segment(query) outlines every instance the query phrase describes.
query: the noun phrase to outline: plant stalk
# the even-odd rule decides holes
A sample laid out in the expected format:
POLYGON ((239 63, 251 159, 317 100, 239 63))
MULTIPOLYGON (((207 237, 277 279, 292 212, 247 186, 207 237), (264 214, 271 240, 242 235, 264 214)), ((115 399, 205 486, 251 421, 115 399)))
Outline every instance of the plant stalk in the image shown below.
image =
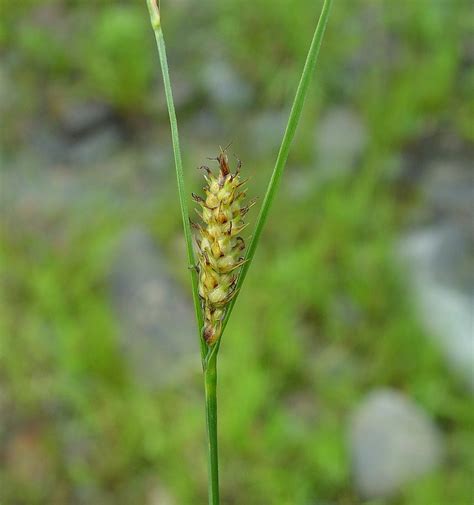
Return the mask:
POLYGON ((209 505, 219 505, 219 487, 218 464, 217 420, 217 355, 214 355, 207 365, 204 373, 205 383, 206 421, 208 436, 208 454, 209 482, 208 487, 209 505))
MULTIPOLYGON (((192 282, 192 291, 201 348, 201 353, 205 383, 206 421, 208 436, 209 494, 209 505, 219 505, 218 449, 217 438, 217 356, 220 344, 220 338, 214 346, 208 347, 201 334, 203 327, 203 316, 199 297, 197 272, 194 266, 195 262, 185 187, 176 116, 169 73, 159 7, 157 0, 146 0, 150 14, 151 25, 154 31, 159 55, 170 122, 179 198, 188 258, 192 282)), ((289 151, 300 117, 312 74, 316 65, 317 58, 327 22, 331 0, 324 0, 322 12, 316 28, 296 94, 275 166, 257 221, 253 237, 246 254, 246 259, 239 276, 235 292, 238 295, 256 250, 257 245, 271 205, 275 196, 288 156, 289 151)), ((222 335, 234 306, 237 296, 230 302, 223 321, 222 335)))
POLYGON ((191 276, 192 290, 195 313, 198 329, 202 360, 204 365, 204 361, 207 351, 207 346, 201 337, 201 333, 203 326, 203 318, 198 291, 198 278, 196 270, 194 267, 195 263, 189 214, 187 202, 187 193, 185 187, 183 170, 178 131, 177 121, 172 92, 172 88, 169 73, 164 38, 161 26, 161 19, 159 7, 156 0, 146 0, 150 16, 151 24, 155 35, 163 79, 165 93, 170 122, 172 140, 180 205, 188 260, 188 265, 191 276))

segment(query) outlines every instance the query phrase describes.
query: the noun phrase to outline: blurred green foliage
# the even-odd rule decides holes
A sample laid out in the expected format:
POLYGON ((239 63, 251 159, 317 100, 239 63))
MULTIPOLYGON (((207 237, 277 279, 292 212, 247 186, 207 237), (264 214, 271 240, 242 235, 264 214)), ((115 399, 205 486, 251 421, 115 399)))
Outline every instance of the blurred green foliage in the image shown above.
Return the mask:
MULTIPOLYGON (((473 71, 464 69, 463 50, 469 25, 470 1, 348 1, 335 3, 320 61, 318 77, 292 158, 304 162, 313 148, 312 125, 326 103, 350 102, 366 121, 371 139, 359 172, 334 178, 295 200, 285 189, 292 176, 288 173, 222 347, 219 392, 223 502, 251 505, 360 504, 352 486, 346 443, 347 416, 366 391, 378 385, 392 386, 411 394, 446 431, 446 465, 391 500, 380 500, 376 505, 469 505, 472 495, 474 414, 462 387, 449 373, 418 322, 393 254, 395 235, 402 213, 382 168, 428 125, 449 123, 460 135, 472 139, 473 71), (375 44, 366 33, 371 10, 381 11, 384 29, 375 44), (340 316, 349 306, 352 320, 340 316), (385 59, 392 50, 395 63, 385 59)), ((0 319, 2 338, 0 383, 6 398, 6 414, 28 435, 8 443, 7 455, 27 451, 27 465, 12 460, 0 469, 2 504, 145 503, 150 484, 157 478, 177 497, 177 504, 205 503, 206 487, 202 393, 198 373, 176 388, 153 392, 141 388, 130 374, 117 347, 117 327, 107 302, 106 271, 115 236, 137 217, 106 212, 98 216, 84 209, 80 216, 59 216, 65 233, 52 241, 47 230, 22 229, 7 220, 2 225, 0 269, 4 290, 0 319)), ((159 71, 145 6, 129 2, 42 2, 59 9, 61 22, 38 14, 39 2, 3 0, 0 40, 26 101, 33 109, 50 89, 106 101, 127 119, 147 114, 157 92, 151 86, 159 71)), ((258 90, 258 107, 286 104, 298 75, 318 9, 311 0, 295 0, 290 10, 284 0, 221 0, 175 7, 181 13, 203 7, 195 40, 203 40, 202 30, 212 30, 225 52, 258 90)), ((176 194, 171 192, 142 217, 172 256, 171 245, 181 233, 176 194)), ((191 44, 174 21, 166 34, 168 47, 191 44)), ((272 159, 261 160, 253 192, 262 195, 272 159)), ((19 101, 14 116, 28 112, 19 101)), ((187 289, 187 272, 182 270, 180 280, 187 289)), ((203 47, 195 47, 192 55, 202 56, 203 47)))
POLYGON ((85 86, 90 87, 91 93, 96 93, 121 109, 128 109, 131 114, 134 109, 142 110, 145 105, 147 92, 149 88, 153 71, 153 54, 150 50, 149 21, 144 15, 143 6, 117 6, 113 5, 100 13, 92 27, 92 33, 84 40, 84 47, 80 47, 80 53, 86 56, 83 61, 82 71, 85 77, 85 86))
POLYGON ((83 2, 69 3, 49 0, 40 6, 32 2, 28 10, 24 2, 9 2, 1 23, 0 38, 6 48, 15 47, 14 66, 21 77, 29 80, 31 86, 39 86, 47 80, 50 85, 72 86, 79 95, 93 96, 98 100, 106 101, 122 113, 130 115, 142 114, 146 108, 151 82, 155 68, 153 42, 149 36, 149 20, 141 5, 129 5, 112 2, 95 2, 93 10, 83 2))
MULTIPOLYGON (((413 133, 412 129, 426 112, 429 118, 441 111, 445 113, 453 107, 457 115, 454 120, 462 124, 465 119, 461 104, 469 103, 472 111, 472 92, 455 79, 457 69, 463 65, 463 46, 468 43, 466 34, 472 26, 469 1, 459 0, 448 2, 444 0, 401 2, 367 0, 363 2, 336 2, 331 13, 333 25, 338 29, 328 31, 318 79, 324 90, 337 100, 351 100, 370 112, 370 103, 377 102, 377 112, 382 114, 388 124, 378 130, 385 132, 386 126, 399 131, 387 133, 395 140, 402 140, 413 133), (373 23, 373 18, 382 18, 385 25, 383 31, 373 23), (385 108, 379 107, 383 99, 385 108), (370 39, 365 35, 370 29, 370 39)), ((315 24, 314 2, 310 0, 295 0, 290 10, 285 0, 258 0, 242 4, 233 0, 224 0, 218 3, 220 13, 218 25, 224 35, 229 51, 249 78, 262 88, 271 100, 284 101, 297 78, 305 48, 315 24), (273 78, 278 67, 278 79, 273 78)), ((467 127, 463 132, 473 136, 467 127)))

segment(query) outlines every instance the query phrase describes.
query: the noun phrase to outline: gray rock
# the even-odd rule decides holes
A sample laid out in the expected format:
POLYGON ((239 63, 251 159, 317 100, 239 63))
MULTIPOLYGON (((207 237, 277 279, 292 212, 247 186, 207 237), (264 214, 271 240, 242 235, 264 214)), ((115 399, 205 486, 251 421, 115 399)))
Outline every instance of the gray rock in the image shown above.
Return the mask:
POLYGON ((140 228, 131 228, 121 237, 110 275, 110 294, 113 307, 120 324, 120 340, 126 357, 139 380, 150 386, 156 386, 176 379, 176 374, 198 364, 198 345, 191 304, 182 294, 169 275, 166 264, 149 234, 140 228))
POLYGON ((86 165, 96 161, 100 161, 114 153, 123 142, 124 138, 122 127, 110 108, 105 104, 98 102, 66 102, 55 105, 53 113, 54 122, 48 117, 41 117, 37 119, 33 129, 28 134, 28 146, 36 151, 46 163, 58 163, 86 165))
POLYGON ((474 237, 474 173, 472 169, 472 159, 469 163, 461 159, 456 160, 442 159, 434 159, 427 167, 425 176, 421 182, 421 190, 425 200, 424 204, 430 208, 432 212, 454 221, 465 222, 474 237))
POLYGON ((464 381, 474 394, 474 342, 473 321, 474 305, 474 173, 472 169, 473 148, 449 131, 434 131, 422 138, 406 153, 403 183, 414 188, 420 197, 420 203, 410 214, 411 230, 402 237, 399 247, 399 254, 407 271, 421 316, 430 335, 436 340, 452 368, 464 381))
POLYGON ((85 165, 70 163, 54 163, 45 159, 35 151, 22 151, 13 157, 6 158, 2 166, 0 189, 0 212, 4 223, 15 229, 21 229, 25 232, 52 237, 73 237, 78 227, 89 227, 88 223, 96 220, 98 215, 103 219, 115 220, 124 217, 149 215, 156 212, 154 201, 168 192, 170 185, 175 183, 172 177, 173 162, 170 158, 171 153, 153 145, 153 149, 141 148, 120 149, 105 160, 85 165))
POLYGON ((395 391, 382 389, 373 392, 363 401, 351 419, 350 432, 350 443, 354 478, 357 490, 365 498, 373 498, 389 496, 399 490, 406 484, 418 478, 432 470, 440 463, 442 451, 441 439, 437 429, 427 415, 416 406, 410 399, 395 391))
POLYGON ((102 213, 106 205, 110 206, 118 204, 109 187, 104 184, 96 177, 91 177, 98 172, 79 171, 66 169, 59 165, 51 165, 46 163, 33 153, 25 153, 6 164, 2 180, 2 187, 0 205, 0 211, 5 218, 24 228, 44 233, 45 227, 51 220, 56 221, 55 229, 60 230, 60 223, 66 223, 69 216, 80 214, 84 219, 88 212, 95 211, 100 208, 102 213))
POLYGON ((28 140, 29 146, 36 150, 46 161, 54 163, 75 163, 83 165, 102 160, 112 154, 124 141, 123 127, 111 108, 104 103, 89 101, 57 101, 60 103, 54 105, 52 112, 53 116, 51 122, 49 117, 38 118, 28 140))
POLYGON ((98 161, 102 160, 108 157, 118 149, 122 141, 122 134, 118 126, 113 124, 108 124, 107 126, 82 137, 77 141, 70 144, 69 148, 66 155, 66 161, 82 165, 86 165, 98 161))
POLYGON ((285 130, 289 112, 286 110, 266 110, 253 119, 250 125, 249 132, 249 143, 252 147, 253 151, 258 155, 267 155, 272 152, 275 158, 285 130))
POLYGON ((459 138, 453 132, 432 132, 421 139, 408 150, 404 157, 404 167, 401 173, 401 183, 413 190, 420 196, 420 204, 410 212, 409 218, 412 224, 443 221, 466 225, 474 237, 474 173, 472 169, 472 161, 474 154, 473 146, 459 138))
POLYGON ((315 140, 316 154, 319 166, 323 172, 328 175, 340 175, 351 171, 356 167, 356 163, 366 147, 368 139, 368 134, 366 128, 358 114, 350 109, 343 107, 335 107, 328 110, 318 123, 316 130, 315 140))
POLYGON ((37 126, 34 133, 29 140, 29 147, 36 151, 43 160, 47 163, 58 163, 78 165, 84 166, 98 161, 102 161, 118 151, 122 144, 124 139, 123 132, 118 124, 112 122, 108 122, 90 130, 86 130, 80 134, 74 135, 63 130, 61 125, 56 129, 46 124, 37 126))
POLYGON ((445 224, 421 229, 411 233, 402 240, 399 249, 404 262, 407 267, 420 312, 427 328, 435 339, 455 373, 461 376, 470 389, 474 394, 474 349, 473 312, 474 280, 473 275, 474 241, 465 228, 445 224))
POLYGON ((317 168, 310 166, 288 166, 288 172, 291 172, 291 177, 288 177, 286 183, 288 195, 292 200, 297 200, 308 197, 320 181, 317 174, 317 168))
MULTIPOLYGON (((175 108, 178 112, 200 101, 200 90, 192 74, 188 71, 179 68, 172 71, 173 93, 173 99, 175 108)), ((160 79, 156 84, 156 88, 153 94, 153 100, 150 107, 154 115, 161 116, 168 119, 168 112, 165 94, 163 91, 163 85, 160 79)))
POLYGON ((60 128, 66 135, 74 137, 85 134, 99 128, 112 121, 112 111, 106 104, 98 102, 75 102, 65 104, 60 108, 58 120, 60 128))
MULTIPOLYGON (((14 110, 15 106, 17 106, 20 100, 20 94, 17 83, 16 84, 11 72, 8 67, 7 63, 3 57, 0 61, 0 115, 5 118, 6 114, 11 114, 14 110)), ((2 122, 0 140, 3 141, 4 129, 8 128, 6 124, 2 122)))
POLYGON ((225 138, 227 134, 223 129, 222 123, 217 115, 212 110, 201 109, 195 113, 184 123, 183 128, 184 136, 188 138, 190 143, 191 141, 198 139, 212 140, 215 145, 217 139, 225 138))
POLYGON ((202 74, 202 83, 204 89, 213 103, 220 106, 233 108, 247 106, 251 104, 254 94, 251 85, 240 76, 230 64, 223 60, 210 60, 204 68, 202 74))

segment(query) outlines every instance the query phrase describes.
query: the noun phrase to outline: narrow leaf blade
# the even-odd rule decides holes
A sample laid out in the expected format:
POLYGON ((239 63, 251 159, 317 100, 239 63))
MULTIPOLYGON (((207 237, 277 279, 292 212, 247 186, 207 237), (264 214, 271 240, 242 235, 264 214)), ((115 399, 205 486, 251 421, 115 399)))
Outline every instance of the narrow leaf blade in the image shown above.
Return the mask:
MULTIPOLYGON (((291 145, 295 134, 311 79, 315 69, 318 56, 328 19, 332 0, 325 0, 317 26, 315 30, 293 103, 286 128, 279 151, 275 165, 257 220, 254 232, 245 257, 246 261, 243 265, 236 286, 237 294, 230 303, 223 322, 223 332, 227 324, 238 296, 255 254, 256 249, 271 206, 278 188, 286 163, 291 145)), ((220 338, 215 350, 217 351, 220 343, 220 338)))

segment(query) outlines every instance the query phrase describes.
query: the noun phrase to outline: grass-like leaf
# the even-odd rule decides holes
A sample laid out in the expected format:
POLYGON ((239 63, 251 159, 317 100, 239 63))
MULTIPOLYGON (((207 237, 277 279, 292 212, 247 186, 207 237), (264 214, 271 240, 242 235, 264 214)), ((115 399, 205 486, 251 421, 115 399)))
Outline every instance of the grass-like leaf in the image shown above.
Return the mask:
POLYGON ((164 85, 166 99, 170 122, 179 198, 185 238, 189 268, 191 276, 193 300, 201 348, 201 355, 204 360, 207 351, 206 345, 201 337, 201 332, 203 325, 203 318, 198 291, 198 278, 197 273, 194 267, 195 263, 189 214, 187 202, 187 194, 185 187, 181 154, 180 149, 178 130, 177 122, 168 67, 164 38, 161 26, 160 11, 156 0, 147 0, 151 23, 154 31, 158 50, 164 85))
MULTIPOLYGON (((319 20, 313 36, 301 77, 298 86, 275 165, 257 220, 254 232, 245 257, 246 261, 243 265, 236 286, 237 293, 231 301, 228 307, 223 323, 223 332, 227 324, 240 291, 253 259, 271 206, 278 188, 287 160, 289 152, 301 114, 305 99, 314 70, 327 23, 332 0, 325 0, 319 20)), ((220 341, 215 346, 211 353, 217 352, 220 341)))

